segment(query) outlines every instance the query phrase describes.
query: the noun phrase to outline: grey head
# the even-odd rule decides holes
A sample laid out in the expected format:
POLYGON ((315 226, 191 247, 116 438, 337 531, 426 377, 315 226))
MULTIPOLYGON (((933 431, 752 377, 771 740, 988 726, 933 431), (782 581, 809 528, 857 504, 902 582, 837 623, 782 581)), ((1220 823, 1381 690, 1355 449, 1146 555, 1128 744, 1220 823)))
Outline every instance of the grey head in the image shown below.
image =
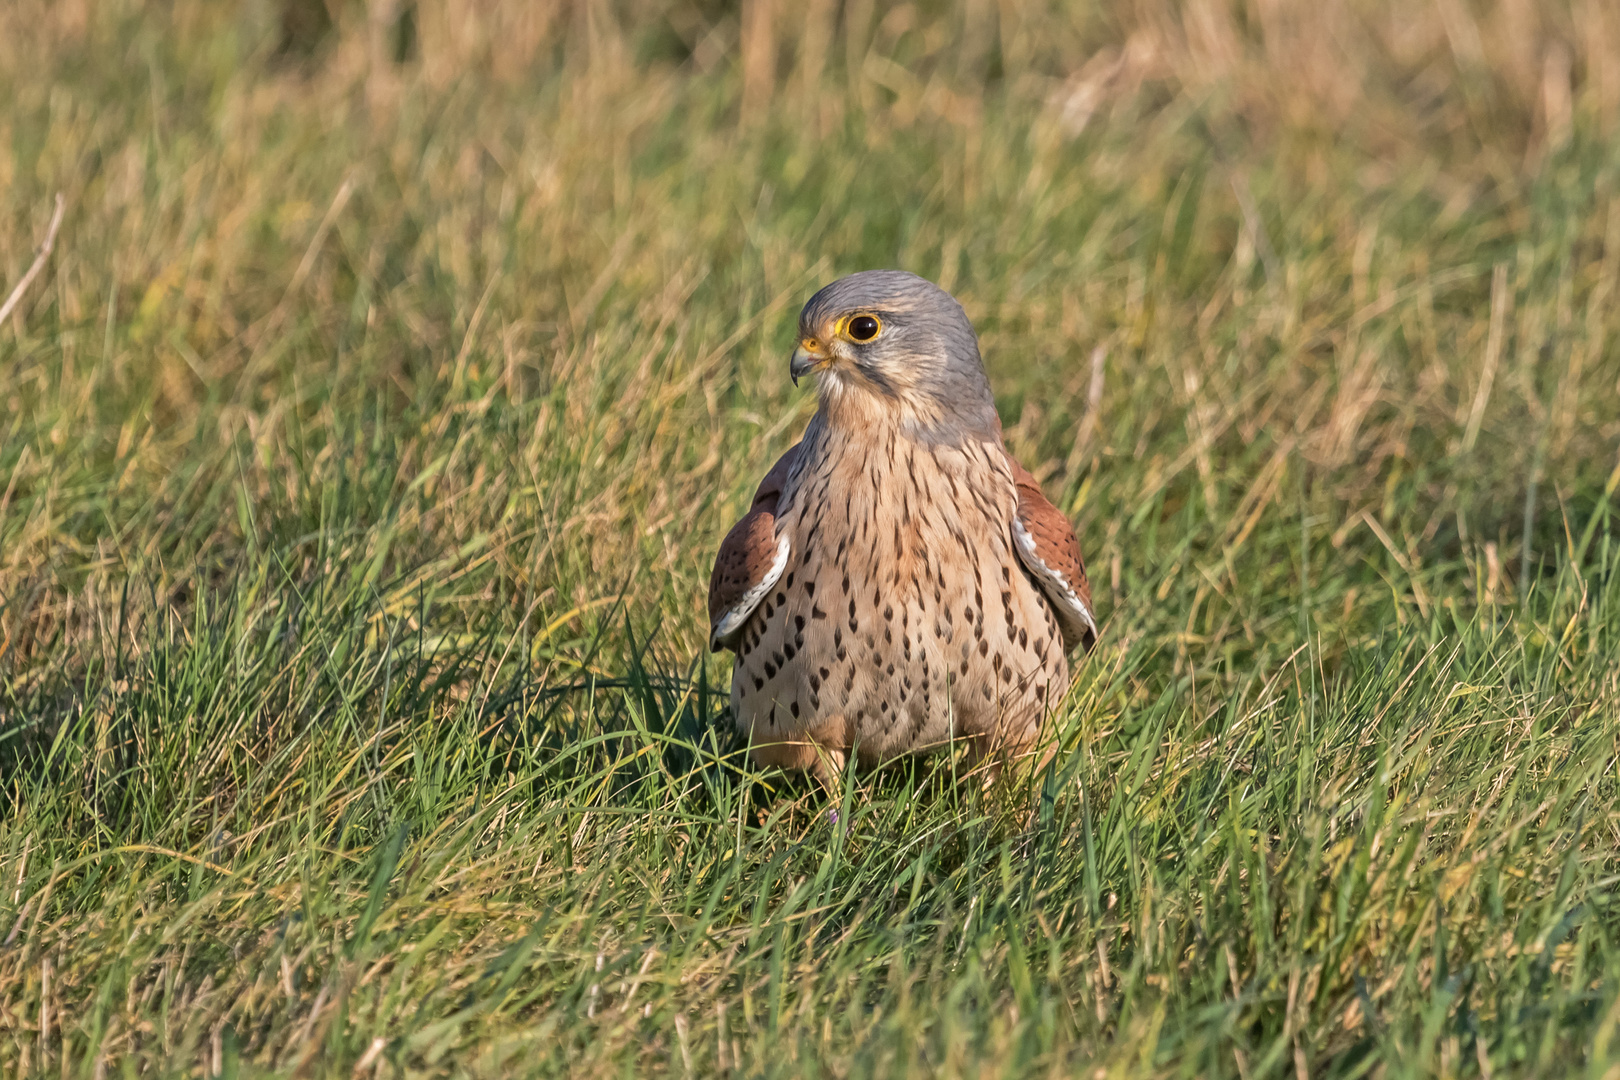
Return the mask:
POLYGON ((868 414, 888 406, 926 430, 984 435, 1000 430, 973 326, 953 296, 918 275, 896 270, 872 270, 851 274, 824 287, 805 304, 799 319, 799 340, 790 369, 794 380, 814 371, 824 405, 847 403, 867 406, 858 412, 868 414))

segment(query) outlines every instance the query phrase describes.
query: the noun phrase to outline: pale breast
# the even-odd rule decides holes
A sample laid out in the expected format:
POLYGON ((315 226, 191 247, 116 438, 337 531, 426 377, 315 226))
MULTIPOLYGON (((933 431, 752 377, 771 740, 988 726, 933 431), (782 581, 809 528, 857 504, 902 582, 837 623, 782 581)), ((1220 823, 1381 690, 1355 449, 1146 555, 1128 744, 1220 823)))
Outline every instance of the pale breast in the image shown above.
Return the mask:
POLYGON ((1033 741, 1046 714, 1067 689, 1069 670, 1056 620, 1012 550, 1011 525, 1018 497, 999 445, 925 446, 891 435, 885 443, 808 455, 782 507, 782 527, 792 539, 792 557, 783 577, 752 618, 739 644, 732 698, 737 724, 758 740, 787 740, 806 730, 841 732, 866 761, 944 746, 957 736, 991 736, 1018 747, 1033 741))

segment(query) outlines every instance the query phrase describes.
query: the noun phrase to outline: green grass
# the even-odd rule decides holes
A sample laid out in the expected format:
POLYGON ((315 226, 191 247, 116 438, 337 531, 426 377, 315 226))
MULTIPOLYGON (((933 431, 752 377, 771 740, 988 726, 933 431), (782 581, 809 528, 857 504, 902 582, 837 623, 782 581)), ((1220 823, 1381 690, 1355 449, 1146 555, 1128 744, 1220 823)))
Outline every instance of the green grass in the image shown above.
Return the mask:
POLYGON ((13 2, 0 19, 0 284, 26 269, 59 190, 70 207, 54 256, 0 336, 0 1060, 7 1075, 460 1075, 1612 1077, 1620 1072, 1620 147, 1620 22, 1600 4, 1391 3, 956 5, 582 3, 563 10, 419 0, 406 24, 369 27, 351 3, 309 54, 280 55, 269 5, 13 2), (724 717, 729 662, 706 654, 703 591, 717 541, 814 407, 785 377, 796 309, 825 280, 867 266, 903 266, 946 283, 978 325, 1009 442, 1078 526, 1106 626, 1057 723, 1064 751, 1045 775, 986 794, 954 786, 949 758, 858 776, 835 805, 802 779, 750 768, 724 717))

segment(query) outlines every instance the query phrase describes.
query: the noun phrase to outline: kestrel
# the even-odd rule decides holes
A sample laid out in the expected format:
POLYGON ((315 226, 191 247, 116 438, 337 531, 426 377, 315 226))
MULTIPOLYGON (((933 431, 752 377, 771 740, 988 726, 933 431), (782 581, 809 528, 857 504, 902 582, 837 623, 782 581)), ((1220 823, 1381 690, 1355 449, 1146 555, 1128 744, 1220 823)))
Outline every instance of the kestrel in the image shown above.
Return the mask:
POLYGON ((923 278, 900 271, 868 271, 842 278, 816 292, 801 312, 790 377, 816 373, 819 406, 801 438, 766 474, 747 513, 722 541, 710 581, 711 649, 737 653, 730 700, 734 719, 758 763, 812 769, 828 782, 852 753, 865 765, 966 740, 973 761, 1027 753, 1070 684, 1069 650, 1094 644, 1097 628, 1079 546, 1071 524, 1043 495, 1037 481, 1007 452, 973 327, 956 299, 923 278))

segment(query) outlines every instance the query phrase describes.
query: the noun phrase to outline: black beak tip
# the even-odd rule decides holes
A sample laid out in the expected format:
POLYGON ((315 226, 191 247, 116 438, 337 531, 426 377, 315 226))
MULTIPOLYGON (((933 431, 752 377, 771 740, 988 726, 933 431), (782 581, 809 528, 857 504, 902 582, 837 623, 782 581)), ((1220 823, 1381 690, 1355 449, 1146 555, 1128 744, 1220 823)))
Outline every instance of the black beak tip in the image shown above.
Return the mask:
POLYGON ((796 388, 800 379, 813 371, 817 362, 815 358, 799 350, 794 355, 789 365, 789 374, 796 388))

